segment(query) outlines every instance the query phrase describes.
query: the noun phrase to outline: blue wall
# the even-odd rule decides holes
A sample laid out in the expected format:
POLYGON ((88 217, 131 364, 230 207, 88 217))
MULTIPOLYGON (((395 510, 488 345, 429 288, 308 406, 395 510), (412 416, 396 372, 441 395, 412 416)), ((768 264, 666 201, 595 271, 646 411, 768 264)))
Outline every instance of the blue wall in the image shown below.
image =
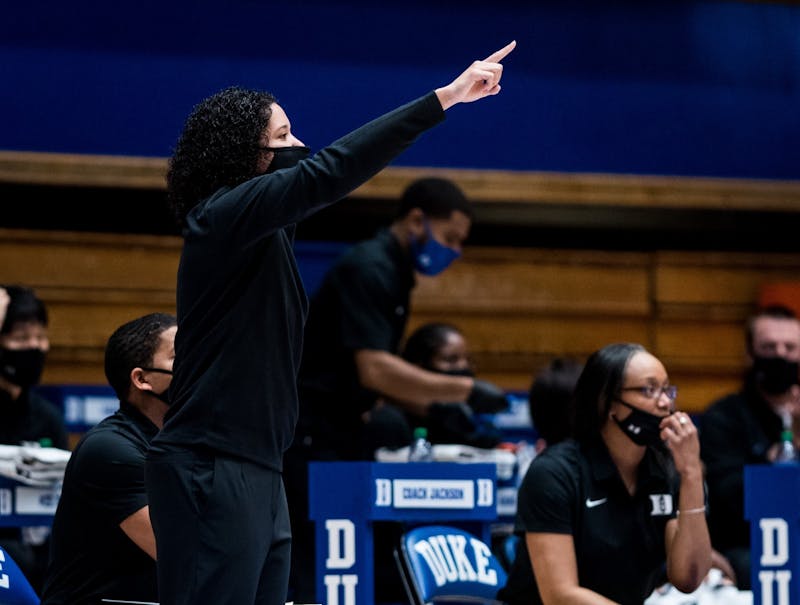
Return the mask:
POLYGON ((537 170, 779 178, 800 179, 800 8, 766 3, 653 1, 623 2, 426 0, 325 2, 316 0, 228 0, 138 0, 55 2, 5 2, 0 28, 0 149, 156 156, 168 156, 186 115, 196 101, 226 85, 237 84, 273 90, 288 112, 298 136, 317 148, 386 110, 451 80, 474 58, 481 58, 514 37, 519 47, 508 59, 503 92, 497 98, 449 111, 447 122, 396 161, 398 165, 537 170))

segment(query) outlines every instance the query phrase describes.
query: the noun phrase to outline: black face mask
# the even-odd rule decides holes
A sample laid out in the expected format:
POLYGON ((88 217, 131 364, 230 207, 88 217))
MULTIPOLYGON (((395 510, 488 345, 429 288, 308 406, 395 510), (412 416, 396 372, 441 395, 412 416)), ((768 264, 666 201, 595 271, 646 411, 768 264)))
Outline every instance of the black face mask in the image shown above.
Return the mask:
POLYGON ((791 361, 779 356, 769 357, 762 357, 758 356, 754 358, 751 372, 756 384, 767 393, 775 395, 787 392, 793 385, 798 384, 798 369, 800 364, 795 361, 791 361))
POLYGON ((38 348, 20 349, 8 349, 2 348, 0 352, 0 376, 12 383, 23 388, 28 388, 38 383, 44 367, 45 357, 45 352, 38 348))
POLYGON ((269 151, 273 153, 273 157, 265 173, 271 173, 281 169, 294 167, 301 161, 310 156, 310 148, 303 146, 291 146, 289 147, 279 147, 275 148, 267 147, 261 148, 265 151, 269 151))
POLYGON ((161 393, 157 393, 153 391, 148 391, 149 394, 163 402, 165 405, 169 406, 171 405, 169 397, 169 387, 161 393))
POLYGON ((660 424, 664 417, 654 415, 639 409, 617 398, 618 402, 632 410, 632 413, 623 420, 613 416, 615 421, 622 431, 637 445, 656 445, 661 443, 660 432, 660 424))
MULTIPOLYGON (((153 391, 146 391, 146 393, 158 399, 164 403, 168 406, 171 405, 169 397, 169 386, 161 393, 157 393, 153 391)), ((173 372, 165 369, 159 368, 147 367, 143 367, 142 370, 164 374, 168 375, 173 376, 173 372)))
POLYGON ((428 368, 430 371, 442 374, 453 376, 461 376, 474 378, 476 373, 470 368, 464 368, 445 370, 439 370, 431 368, 428 368))

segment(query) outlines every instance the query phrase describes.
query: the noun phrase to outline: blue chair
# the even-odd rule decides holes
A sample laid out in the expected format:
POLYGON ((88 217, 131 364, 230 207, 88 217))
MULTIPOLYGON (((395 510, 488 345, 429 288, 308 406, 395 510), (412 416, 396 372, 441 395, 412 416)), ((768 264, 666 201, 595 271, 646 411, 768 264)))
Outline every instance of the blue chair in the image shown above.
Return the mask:
POLYGON ((507 575, 500 562, 484 542, 468 532, 450 526, 422 526, 408 531, 402 536, 400 547, 395 554, 407 593, 413 605, 425 605, 433 603, 444 603, 483 604, 498 603, 496 592, 506 584, 507 575))
POLYGON ((0 547, 0 605, 38 605, 41 601, 20 569, 10 556, 0 547))

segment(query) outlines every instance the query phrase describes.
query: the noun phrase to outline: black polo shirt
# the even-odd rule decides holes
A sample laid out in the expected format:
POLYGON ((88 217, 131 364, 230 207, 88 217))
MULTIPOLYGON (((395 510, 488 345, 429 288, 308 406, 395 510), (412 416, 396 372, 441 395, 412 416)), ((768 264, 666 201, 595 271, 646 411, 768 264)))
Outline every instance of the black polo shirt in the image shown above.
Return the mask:
POLYGON ((175 343, 174 377, 170 387, 171 406, 153 446, 206 449, 281 472, 283 454, 293 439, 298 412, 297 382, 308 302, 293 250, 295 223, 342 198, 376 174, 424 132, 444 120, 444 110, 433 92, 362 126, 294 167, 259 176, 232 188, 224 188, 197 204, 188 214, 177 282, 178 330, 175 343))
POLYGON ((78 605, 99 603, 101 598, 157 602, 156 562, 132 542, 119 526, 121 522, 147 504, 144 476, 145 456, 150 442, 157 432, 158 428, 130 404, 122 402, 118 412, 100 422, 83 437, 74 450, 67 466, 61 496, 53 523, 50 560, 43 590, 42 605, 78 605))
POLYGON ((506 586, 499 593, 498 597, 512 605, 541 604, 524 539, 524 532, 572 534, 574 542, 580 585, 623 605, 641 605, 663 578, 666 557, 665 542, 665 525, 674 516, 678 506, 678 476, 661 463, 660 455, 649 448, 640 466, 636 493, 632 497, 627 491, 603 442, 599 440, 585 445, 569 440, 548 448, 532 462, 519 490, 516 529, 523 537, 506 586))
POLYGON ((701 457, 706 467, 706 477, 709 493, 709 529, 713 546, 722 550, 738 547, 750 547, 749 524, 744 517, 744 466, 750 464, 767 464, 767 450, 781 439, 782 421, 758 392, 754 385, 748 383, 742 392, 726 396, 712 404, 703 414, 700 433, 701 457))
POLYGON ((357 456, 357 440, 352 434, 362 423, 359 416, 374 405, 378 394, 362 387, 358 379, 354 354, 357 350, 368 349, 397 353, 408 319, 410 294, 415 284, 414 268, 410 255, 387 229, 381 231, 372 239, 359 243, 344 254, 329 271, 312 299, 306 329, 303 361, 299 381, 301 392, 301 419, 298 434, 305 432, 313 437, 319 447, 325 445, 334 449, 340 457, 349 458, 357 456))

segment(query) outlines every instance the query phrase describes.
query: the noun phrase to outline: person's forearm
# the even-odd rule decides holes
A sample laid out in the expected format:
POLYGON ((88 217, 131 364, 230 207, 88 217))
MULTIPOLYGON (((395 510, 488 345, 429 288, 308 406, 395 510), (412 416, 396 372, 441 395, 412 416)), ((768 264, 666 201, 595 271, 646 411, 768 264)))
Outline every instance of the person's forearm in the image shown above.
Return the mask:
POLYGON ((689 471, 682 475, 678 508, 677 529, 669 545, 667 561, 667 574, 670 582, 683 592, 691 592, 697 588, 710 569, 711 563, 711 545, 706 521, 702 472, 699 467, 695 470, 689 471))
POLYGON ((611 600, 598 593, 579 586, 575 586, 564 590, 556 594, 548 595, 548 597, 543 599, 543 605, 618 605, 617 602, 611 600))
POLYGON ((424 415, 432 402, 462 402, 467 400, 472 387, 472 379, 465 377, 451 376, 429 372, 411 364, 396 355, 383 351, 364 350, 356 352, 356 364, 361 385, 396 401, 411 412, 424 415))

